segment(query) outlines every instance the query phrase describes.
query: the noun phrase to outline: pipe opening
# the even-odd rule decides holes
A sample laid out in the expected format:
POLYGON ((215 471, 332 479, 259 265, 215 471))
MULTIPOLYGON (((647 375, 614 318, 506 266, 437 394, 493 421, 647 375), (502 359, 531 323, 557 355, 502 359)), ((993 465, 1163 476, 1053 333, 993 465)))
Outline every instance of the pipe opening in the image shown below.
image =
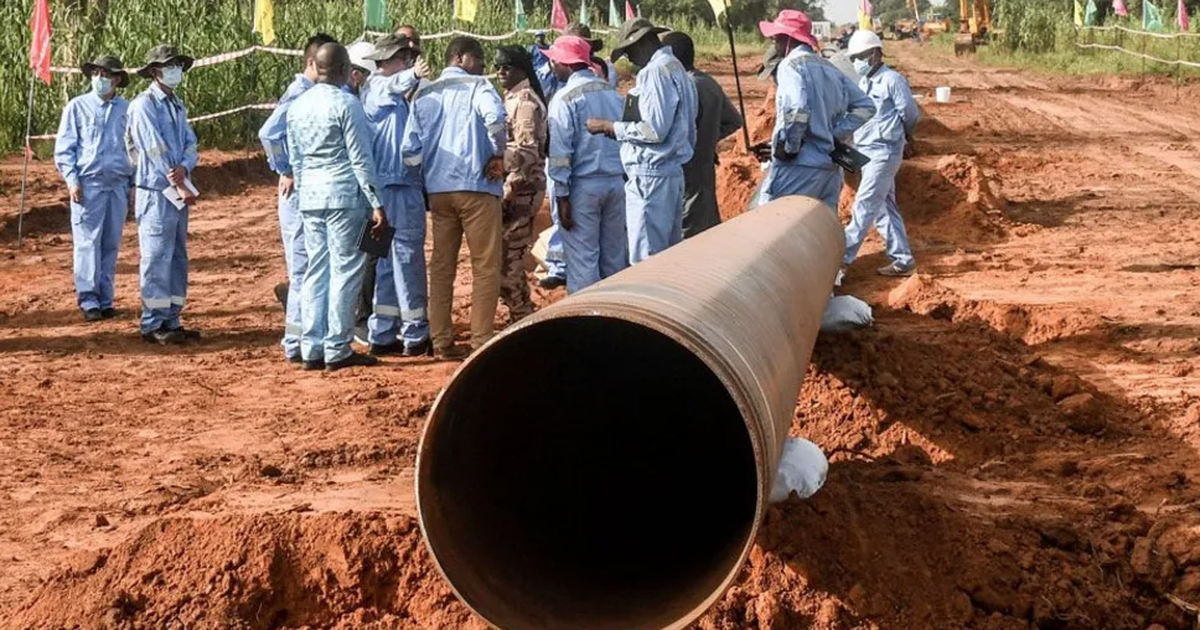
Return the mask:
POLYGON ((464 367, 440 400, 424 439, 419 470, 419 503, 425 532, 440 566, 463 599, 490 622, 507 630, 531 628, 627 630, 667 628, 689 615, 722 585, 741 557, 753 529, 758 488, 755 458, 749 432, 729 392, 703 361, 666 335, 635 323, 609 317, 588 316, 545 320, 507 335, 464 367))

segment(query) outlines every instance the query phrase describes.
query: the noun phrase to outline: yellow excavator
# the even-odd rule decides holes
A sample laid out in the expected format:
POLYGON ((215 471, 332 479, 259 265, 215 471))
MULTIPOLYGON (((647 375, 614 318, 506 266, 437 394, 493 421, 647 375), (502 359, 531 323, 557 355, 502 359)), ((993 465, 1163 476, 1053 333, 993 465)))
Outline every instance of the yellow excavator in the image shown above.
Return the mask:
POLYGON ((960 25, 958 33, 955 38, 954 48, 956 56, 968 53, 974 53, 976 46, 984 43, 992 30, 991 11, 988 0, 959 0, 960 8, 960 25))

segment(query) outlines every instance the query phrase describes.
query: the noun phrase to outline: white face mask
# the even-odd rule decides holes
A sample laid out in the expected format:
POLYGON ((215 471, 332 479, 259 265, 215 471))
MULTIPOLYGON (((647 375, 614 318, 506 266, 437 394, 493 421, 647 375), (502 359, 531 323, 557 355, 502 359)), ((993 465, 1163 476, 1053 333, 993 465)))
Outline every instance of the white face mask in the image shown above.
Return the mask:
POLYGON ((872 68, 870 61, 863 59, 857 59, 852 61, 854 67, 859 76, 866 77, 870 72, 872 68))
POLYGON ((169 66, 162 68, 161 80, 163 84, 172 89, 177 87, 183 82, 184 74, 182 67, 176 66, 169 66))
POLYGON ((91 84, 93 92, 101 97, 106 97, 113 91, 113 83, 112 79, 104 76, 97 75, 92 77, 91 84))

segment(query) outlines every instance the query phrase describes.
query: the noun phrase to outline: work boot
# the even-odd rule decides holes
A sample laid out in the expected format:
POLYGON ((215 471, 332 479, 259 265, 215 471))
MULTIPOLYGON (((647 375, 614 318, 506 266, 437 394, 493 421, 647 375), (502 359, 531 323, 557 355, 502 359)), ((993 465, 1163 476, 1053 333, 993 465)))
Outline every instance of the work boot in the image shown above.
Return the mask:
POLYGON ((402 341, 397 341, 389 344, 370 344, 369 349, 369 354, 372 356, 377 356, 396 355, 400 354, 404 351, 404 347, 402 341))
POLYGON ((402 354, 407 357, 434 356, 433 348, 431 340, 427 339, 412 347, 405 347, 402 354))
POLYGON ((117 317, 121 313, 114 308, 110 307, 108 308, 102 309, 101 314, 104 319, 111 319, 117 317))
POLYGON ((285 361, 289 363, 296 364, 301 364, 305 363, 301 355, 297 354, 298 355, 285 356, 285 361))
POLYGON ((370 347, 369 338, 369 328, 365 322, 356 325, 353 334, 354 342, 365 347, 370 347))
POLYGON ((148 343, 157 343, 160 345, 182 345, 186 340, 182 333, 177 330, 168 330, 163 327, 150 333, 142 333, 142 340, 148 343))
POLYGON ((88 309, 83 312, 83 317, 84 321, 89 323, 98 322, 103 319, 102 311, 98 308, 91 308, 93 309, 88 309))
POLYGON ((545 290, 552 290, 566 285, 566 281, 564 278, 557 276, 547 276, 538 282, 539 287, 545 290))
POLYGON ((436 359, 444 361, 451 361, 462 360, 469 356, 471 352, 467 347, 455 344, 444 348, 434 348, 433 353, 436 359))
POLYGON ((274 290, 274 294, 277 300, 284 308, 286 311, 289 290, 290 286, 288 282, 275 284, 274 290))
POLYGON ((324 370, 326 368, 326 364, 323 358, 312 360, 303 360, 302 367, 303 370, 308 371, 324 370))
POLYGON ((180 328, 170 329, 173 332, 177 332, 182 335, 185 341, 198 341, 201 339, 201 335, 200 331, 192 329, 187 329, 181 326, 180 328))
POLYGON ((376 366, 380 363, 379 359, 373 356, 353 352, 345 358, 338 361, 330 362, 326 364, 325 370, 329 372, 337 371, 345 368, 358 367, 369 367, 376 366))
POLYGON ((915 265, 902 266, 898 263, 894 262, 886 266, 880 268, 876 271, 879 275, 889 277, 908 277, 914 274, 915 269, 915 265))

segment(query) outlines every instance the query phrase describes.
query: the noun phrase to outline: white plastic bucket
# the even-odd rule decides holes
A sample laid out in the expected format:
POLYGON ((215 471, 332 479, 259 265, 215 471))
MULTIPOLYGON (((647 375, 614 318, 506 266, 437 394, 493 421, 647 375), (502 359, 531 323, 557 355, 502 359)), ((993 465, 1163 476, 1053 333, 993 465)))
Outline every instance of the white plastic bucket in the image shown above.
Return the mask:
POLYGON ((951 87, 937 87, 935 91, 935 98, 937 103, 949 103, 951 99, 951 87))

